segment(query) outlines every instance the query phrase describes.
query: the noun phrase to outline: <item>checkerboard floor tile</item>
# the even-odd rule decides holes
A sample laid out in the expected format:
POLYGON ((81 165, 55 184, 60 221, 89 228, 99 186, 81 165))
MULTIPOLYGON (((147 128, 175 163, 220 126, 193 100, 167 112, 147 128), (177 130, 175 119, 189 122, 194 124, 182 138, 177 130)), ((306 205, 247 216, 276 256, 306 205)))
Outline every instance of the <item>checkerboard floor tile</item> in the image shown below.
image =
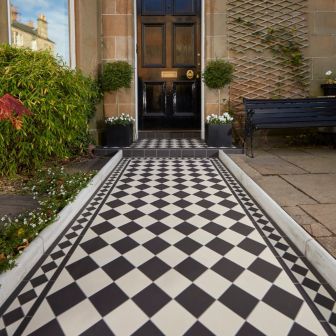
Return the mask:
POLYGON ((190 139, 142 139, 131 145, 132 148, 143 149, 168 149, 172 148, 179 149, 188 149, 207 148, 207 146, 205 142, 200 139, 192 138, 190 139))
POLYGON ((275 226, 268 219, 218 160, 202 159, 131 159, 122 161, 64 234, 0 309, 0 335, 192 335, 335 335, 335 296, 329 286, 312 270, 275 226))

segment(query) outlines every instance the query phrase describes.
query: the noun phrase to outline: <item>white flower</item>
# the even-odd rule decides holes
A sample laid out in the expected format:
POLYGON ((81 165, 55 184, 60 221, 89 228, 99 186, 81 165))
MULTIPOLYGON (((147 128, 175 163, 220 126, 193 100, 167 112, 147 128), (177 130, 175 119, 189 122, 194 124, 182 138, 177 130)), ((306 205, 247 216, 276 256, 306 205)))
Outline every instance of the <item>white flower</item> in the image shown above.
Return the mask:
POLYGON ((329 70, 324 74, 327 76, 328 76, 332 75, 332 71, 330 70, 329 70))

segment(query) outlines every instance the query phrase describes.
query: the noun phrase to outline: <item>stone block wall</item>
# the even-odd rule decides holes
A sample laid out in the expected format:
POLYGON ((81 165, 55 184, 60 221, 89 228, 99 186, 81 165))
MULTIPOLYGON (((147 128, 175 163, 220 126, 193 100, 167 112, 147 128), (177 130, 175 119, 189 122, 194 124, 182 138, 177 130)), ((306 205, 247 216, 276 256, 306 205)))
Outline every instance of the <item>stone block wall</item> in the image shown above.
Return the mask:
MULTIPOLYGON (((109 62, 119 60, 123 60, 128 62, 133 65, 135 64, 134 59, 134 17, 133 0, 102 0, 102 36, 101 40, 102 54, 102 62, 109 62)), ((104 113, 106 117, 117 116, 123 113, 129 114, 133 116, 135 115, 135 108, 134 85, 129 89, 124 89, 111 93, 106 93, 104 97, 104 113)))
POLYGON ((306 54, 311 60, 311 72, 310 93, 315 96, 323 94, 319 85, 325 81, 325 72, 331 69, 336 76, 336 0, 308 0, 308 8, 307 15, 309 31, 309 47, 306 54))

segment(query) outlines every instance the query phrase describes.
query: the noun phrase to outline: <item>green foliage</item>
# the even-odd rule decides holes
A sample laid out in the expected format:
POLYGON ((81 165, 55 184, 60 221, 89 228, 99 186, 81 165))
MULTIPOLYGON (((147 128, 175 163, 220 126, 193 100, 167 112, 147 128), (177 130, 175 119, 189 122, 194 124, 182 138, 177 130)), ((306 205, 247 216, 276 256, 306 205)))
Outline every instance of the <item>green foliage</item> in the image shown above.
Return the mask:
POLYGON ((214 89, 219 89, 223 88, 231 82, 233 78, 233 74, 234 68, 232 64, 224 60, 219 59, 210 61, 207 65, 203 74, 203 78, 204 82, 209 88, 214 89))
POLYGON ((103 91, 115 91, 121 88, 130 88, 133 74, 133 69, 131 65, 125 61, 117 61, 110 63, 106 63, 103 65, 103 69, 101 77, 101 83, 103 91))
POLYGON ((56 59, 47 51, 34 52, 29 49, 21 49, 3 45, 0 49, 0 96, 9 93, 22 101, 27 109, 33 112, 33 116, 24 116, 22 130, 15 130, 8 121, 0 121, 0 175, 13 175, 17 172, 39 168, 49 158, 65 158, 85 151, 88 135, 88 119, 94 114, 95 106, 101 95, 96 82, 85 76, 79 71, 72 70, 63 64, 61 60, 56 59))
POLYGON ((93 173, 78 173, 70 175, 64 172, 63 168, 51 168, 38 171, 36 173, 27 185, 29 192, 33 194, 34 198, 38 199, 40 206, 38 209, 21 215, 16 218, 12 219, 6 216, 0 219, 0 273, 14 267, 16 258, 21 254, 23 250, 41 231, 55 220, 58 214, 67 204, 73 200, 80 190, 84 188, 93 177, 93 173))

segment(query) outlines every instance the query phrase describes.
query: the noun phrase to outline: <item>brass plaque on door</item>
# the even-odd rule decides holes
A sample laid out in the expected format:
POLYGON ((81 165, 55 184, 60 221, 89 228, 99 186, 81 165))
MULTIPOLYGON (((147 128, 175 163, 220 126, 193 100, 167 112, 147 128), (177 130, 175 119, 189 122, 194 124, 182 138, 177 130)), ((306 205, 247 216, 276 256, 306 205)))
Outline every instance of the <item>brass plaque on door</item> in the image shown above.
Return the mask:
POLYGON ((186 75, 187 78, 189 79, 193 79, 194 75, 194 71, 190 69, 191 70, 187 70, 186 75))
POLYGON ((161 74, 161 78, 177 78, 178 74, 177 76, 177 71, 162 71, 161 74))

